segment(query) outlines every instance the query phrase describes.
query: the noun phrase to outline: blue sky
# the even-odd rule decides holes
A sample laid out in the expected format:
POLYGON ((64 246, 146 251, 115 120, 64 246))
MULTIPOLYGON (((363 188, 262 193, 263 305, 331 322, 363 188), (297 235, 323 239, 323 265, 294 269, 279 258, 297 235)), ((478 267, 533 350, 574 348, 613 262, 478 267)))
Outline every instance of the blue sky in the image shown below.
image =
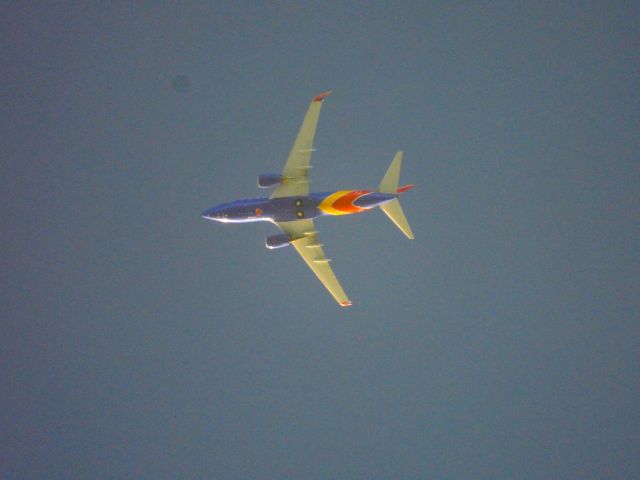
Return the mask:
POLYGON ((364 7, 331 2, 283 2, 273 6, 250 2, 111 5, 71 3, 51 5, 3 4, 2 175, 2 292, 0 468, 2 478, 634 478, 640 474, 638 393, 639 243, 639 8, 625 2, 539 3, 381 3, 364 7), (405 150, 401 181, 418 185, 402 201, 417 240, 408 242, 380 211, 316 222, 328 257, 355 306, 340 310, 292 249, 265 250, 263 237, 277 232, 272 225, 219 225, 199 218, 203 209, 224 201, 258 195, 256 175, 281 169, 311 97, 330 88, 335 92, 325 102, 316 138, 312 189, 375 188, 397 149, 405 150), (171 82, 181 74, 189 79, 188 91, 176 92, 171 82))

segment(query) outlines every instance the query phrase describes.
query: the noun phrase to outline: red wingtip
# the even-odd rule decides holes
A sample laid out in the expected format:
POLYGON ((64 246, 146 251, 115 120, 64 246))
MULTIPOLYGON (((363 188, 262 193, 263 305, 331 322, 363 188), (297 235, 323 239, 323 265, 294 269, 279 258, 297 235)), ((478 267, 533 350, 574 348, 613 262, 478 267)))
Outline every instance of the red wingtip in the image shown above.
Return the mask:
POLYGON ((322 93, 317 96, 313 99, 313 102, 317 102, 322 101, 328 96, 332 93, 332 91, 329 91, 322 93))
POLYGON ((414 188, 415 185, 406 185, 397 189, 397 193, 402 193, 407 191, 413 188, 414 188))
POLYGON ((343 307, 347 307, 352 306, 352 302, 349 300, 341 302, 340 301, 340 305, 343 307))

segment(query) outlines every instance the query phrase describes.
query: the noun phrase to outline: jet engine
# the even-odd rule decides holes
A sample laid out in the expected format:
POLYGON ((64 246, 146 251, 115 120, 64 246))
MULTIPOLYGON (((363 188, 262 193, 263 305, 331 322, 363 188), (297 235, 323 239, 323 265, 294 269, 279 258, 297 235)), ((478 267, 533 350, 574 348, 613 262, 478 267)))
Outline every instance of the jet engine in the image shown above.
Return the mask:
POLYGON ((282 183, 284 179, 282 175, 276 174, 262 174, 258 176, 258 188, 268 188, 276 186, 282 183))
POLYGON ((278 235, 273 235, 266 237, 265 246, 269 249, 275 249, 284 247, 289 245, 293 239, 289 235, 283 234, 276 234, 278 235))

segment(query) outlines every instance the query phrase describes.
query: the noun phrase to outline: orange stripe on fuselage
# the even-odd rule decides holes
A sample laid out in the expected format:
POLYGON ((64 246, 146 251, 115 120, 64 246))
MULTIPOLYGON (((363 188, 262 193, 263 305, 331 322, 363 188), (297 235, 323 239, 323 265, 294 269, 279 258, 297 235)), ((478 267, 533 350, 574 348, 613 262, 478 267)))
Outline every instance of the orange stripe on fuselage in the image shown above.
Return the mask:
POLYGON ((337 210, 342 211, 348 214, 361 212, 365 209, 355 205, 353 203, 357 198, 366 193, 370 193, 367 191, 352 191, 347 194, 339 198, 333 203, 333 207, 337 210))
POLYGON ((320 210, 326 214, 333 215, 342 215, 347 212, 342 212, 333 208, 333 204, 337 199, 346 194, 352 191, 338 191, 333 193, 328 196, 322 201, 318 207, 320 210))
POLYGON ((346 190, 344 191, 338 191, 326 197, 319 206, 319 209, 325 213, 331 215, 341 215, 358 213, 367 209, 352 204, 359 197, 371 191, 363 190, 346 190))

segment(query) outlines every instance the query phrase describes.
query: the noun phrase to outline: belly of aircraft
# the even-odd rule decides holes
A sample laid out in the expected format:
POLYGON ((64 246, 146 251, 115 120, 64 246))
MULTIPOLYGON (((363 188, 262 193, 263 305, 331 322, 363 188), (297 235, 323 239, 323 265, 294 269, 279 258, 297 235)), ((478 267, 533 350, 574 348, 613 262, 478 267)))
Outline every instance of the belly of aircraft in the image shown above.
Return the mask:
POLYGON ((284 197, 271 199, 263 214, 276 222, 283 222, 304 219, 312 219, 322 215, 344 215, 358 213, 365 211, 385 203, 393 199, 395 195, 366 190, 342 190, 333 192, 314 193, 308 196, 292 197, 284 197))
POLYGON ((269 203, 268 213, 273 220, 277 222, 283 222, 304 219, 311 219, 319 216, 323 213, 318 209, 318 201, 312 196, 300 196, 298 197, 284 197, 271 199, 269 203))

